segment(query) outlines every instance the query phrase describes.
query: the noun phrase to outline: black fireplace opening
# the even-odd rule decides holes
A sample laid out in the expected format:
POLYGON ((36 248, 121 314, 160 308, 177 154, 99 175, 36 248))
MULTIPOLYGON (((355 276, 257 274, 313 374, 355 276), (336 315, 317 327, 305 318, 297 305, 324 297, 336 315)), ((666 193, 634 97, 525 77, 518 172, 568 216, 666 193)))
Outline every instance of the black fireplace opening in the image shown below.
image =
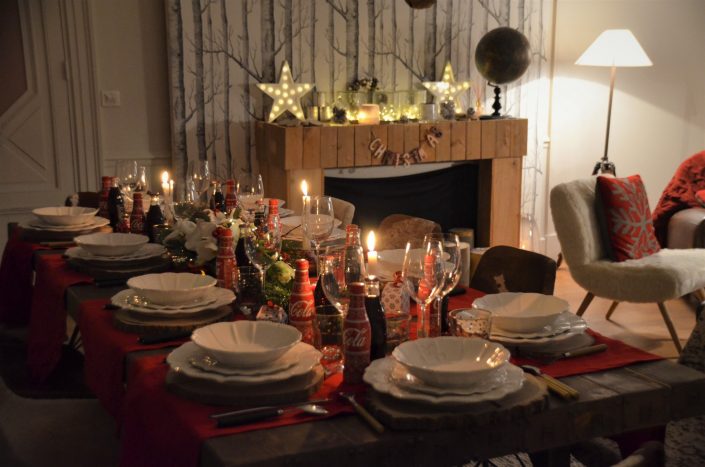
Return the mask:
POLYGON ((478 197, 478 165, 473 163, 464 163, 443 169, 405 176, 377 178, 357 178, 325 177, 325 194, 351 202, 356 206, 353 222, 365 229, 375 227, 389 214, 403 214, 428 219, 438 223, 444 231, 457 227, 476 228, 478 197))

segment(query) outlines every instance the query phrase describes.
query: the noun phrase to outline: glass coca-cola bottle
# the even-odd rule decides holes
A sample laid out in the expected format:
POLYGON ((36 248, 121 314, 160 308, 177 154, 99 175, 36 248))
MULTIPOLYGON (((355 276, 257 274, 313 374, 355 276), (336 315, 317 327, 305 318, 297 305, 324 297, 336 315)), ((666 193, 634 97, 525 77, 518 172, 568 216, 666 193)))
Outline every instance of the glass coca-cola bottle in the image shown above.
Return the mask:
POLYGON ((360 239, 359 227, 354 224, 349 224, 346 228, 346 239, 344 253, 344 267, 345 283, 359 282, 363 282, 366 276, 365 268, 364 253, 360 239))
POLYGON ((211 198, 210 199, 210 209, 215 212, 227 212, 226 208, 225 197, 222 192, 220 183, 216 181, 213 181, 212 184, 213 185, 211 198))
POLYGON ((123 196, 118 184, 118 180, 115 176, 112 180, 108 196, 108 218, 110 222, 110 225, 115 231, 123 219, 125 213, 125 209, 123 196))
POLYGON ((137 234, 144 234, 145 230, 146 217, 144 212, 143 205, 143 198, 141 192, 135 192, 133 195, 133 208, 130 217, 130 232, 137 234))
POLYGON ((151 242, 157 242, 161 239, 155 238, 154 226, 159 225, 164 223, 164 216, 159 204, 160 204, 159 195, 153 195, 150 201, 150 207, 146 216, 145 229, 146 233, 149 237, 151 242))
POLYGON ((321 336, 316 317, 316 312, 313 293, 310 283, 308 271, 308 261, 304 259, 298 259, 296 263, 294 284, 293 285, 289 300, 289 323, 300 331, 302 335, 302 341, 312 345, 317 348, 321 348, 321 336))
POLYGON ((367 315, 370 322, 371 330, 371 345, 370 356, 371 360, 385 357, 386 353, 387 329, 385 315, 380 298, 380 282, 375 276, 371 276, 365 279, 365 306, 367 315))
POLYGON ((226 192, 223 200, 224 212, 231 215, 233 211, 237 208, 237 197, 235 185, 235 181, 231 179, 226 181, 226 192))
POLYGON ((345 362, 343 376, 343 380, 348 383, 361 383, 365 368, 370 364, 371 329, 365 306, 365 287, 363 282, 355 282, 347 285, 350 295, 349 308, 343 324, 344 358, 345 362))
POLYGON ((323 290, 322 281, 319 277, 314 292, 314 299, 317 321, 321 336, 321 348, 322 356, 321 363, 328 371, 333 372, 341 371, 343 356, 343 315, 328 299, 323 290))
POLYGON ((112 185, 112 181, 113 177, 107 176, 102 176, 102 189, 100 193, 99 204, 99 209, 97 215, 104 218, 109 219, 108 206, 109 193, 112 185))

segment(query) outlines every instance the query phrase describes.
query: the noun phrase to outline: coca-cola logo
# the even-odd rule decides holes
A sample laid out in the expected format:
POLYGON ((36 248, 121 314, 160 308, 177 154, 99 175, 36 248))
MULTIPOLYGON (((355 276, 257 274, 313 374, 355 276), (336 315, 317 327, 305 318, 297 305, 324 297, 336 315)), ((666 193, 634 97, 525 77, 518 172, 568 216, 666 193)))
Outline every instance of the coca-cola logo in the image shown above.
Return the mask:
POLYGON ((343 331, 344 342, 346 347, 359 348, 365 348, 369 345, 370 339, 368 331, 368 328, 348 328, 343 331))
POLYGON ((303 301, 300 301, 290 304, 289 311, 290 319, 294 320, 298 319, 303 320, 308 320, 312 319, 315 312, 314 306, 311 302, 303 301))

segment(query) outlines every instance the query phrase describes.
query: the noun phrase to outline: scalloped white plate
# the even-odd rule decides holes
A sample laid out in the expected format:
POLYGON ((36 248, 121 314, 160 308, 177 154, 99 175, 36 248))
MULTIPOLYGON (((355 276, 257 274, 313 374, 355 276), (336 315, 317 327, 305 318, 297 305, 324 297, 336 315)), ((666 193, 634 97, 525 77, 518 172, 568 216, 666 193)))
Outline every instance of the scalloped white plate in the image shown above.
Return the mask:
POLYGON ((111 298, 111 303, 124 309, 135 312, 153 315, 158 314, 163 314, 166 319, 171 314, 183 314, 200 312, 208 309, 212 309, 231 304, 235 299, 235 294, 230 290, 217 287, 213 287, 204 297, 206 301, 197 305, 185 304, 182 306, 149 304, 149 307, 136 305, 131 297, 138 295, 133 289, 127 289, 119 292, 111 298), (216 300, 208 300, 213 298, 216 300))
POLYGON ((525 380, 524 372, 519 368, 507 362, 507 377, 504 382, 486 392, 467 395, 432 395, 408 390, 395 384, 392 375, 396 362, 392 357, 374 360, 367 368, 362 379, 379 392, 401 400, 407 400, 436 405, 462 405, 488 401, 498 400, 521 389, 525 380))
POLYGON ((581 318, 569 311, 565 311, 559 315, 555 321, 536 332, 520 333, 505 330, 498 326, 493 324, 491 332, 492 336, 517 339, 534 339, 555 336, 566 332, 573 331, 583 330, 587 329, 587 323, 581 318))
POLYGON ((116 262, 129 262, 139 260, 148 259, 154 257, 158 257, 166 253, 166 249, 162 245, 151 243, 143 245, 139 250, 129 255, 117 256, 96 256, 81 247, 73 247, 68 249, 64 254, 70 258, 88 261, 96 261, 113 263, 116 262))
POLYGON ((258 375, 223 375, 199 369, 191 364, 191 359, 202 359, 206 354, 194 342, 188 342, 173 350, 167 357, 167 362, 173 370, 192 378, 208 380, 219 383, 252 384, 257 384, 281 381, 310 372, 314 367, 320 363, 321 353, 312 346, 306 343, 300 342, 284 355, 297 361, 295 365, 277 372, 258 375))
POLYGON ((532 337, 528 337, 524 334, 518 335, 522 337, 514 337, 503 335, 506 331, 495 332, 495 327, 493 326, 490 337, 491 340, 507 345, 526 344, 530 345, 535 344, 542 344, 552 342, 559 342, 569 338, 574 335, 584 333, 588 327, 586 322, 580 317, 568 311, 564 318, 570 323, 570 328, 560 333, 546 336, 532 337))

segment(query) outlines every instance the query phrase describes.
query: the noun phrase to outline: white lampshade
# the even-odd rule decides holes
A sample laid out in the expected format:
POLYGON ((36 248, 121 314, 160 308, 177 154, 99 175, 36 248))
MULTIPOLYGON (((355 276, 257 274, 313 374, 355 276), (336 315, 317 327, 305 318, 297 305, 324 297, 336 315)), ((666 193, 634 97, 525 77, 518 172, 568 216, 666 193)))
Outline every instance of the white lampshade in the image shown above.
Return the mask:
POLYGON ((615 29, 602 32, 597 38, 575 63, 579 65, 595 66, 638 67, 651 66, 652 62, 640 45, 638 41, 631 31, 626 29, 615 29))

